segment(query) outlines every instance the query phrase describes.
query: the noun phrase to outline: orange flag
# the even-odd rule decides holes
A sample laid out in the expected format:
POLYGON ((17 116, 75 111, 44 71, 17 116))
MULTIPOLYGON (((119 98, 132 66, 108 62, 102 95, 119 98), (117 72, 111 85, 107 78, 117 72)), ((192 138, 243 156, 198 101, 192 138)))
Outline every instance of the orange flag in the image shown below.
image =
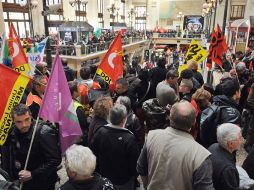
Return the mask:
POLYGON ((103 80, 108 84, 115 84, 116 80, 121 77, 122 77, 123 73, 122 51, 122 45, 121 34, 120 31, 112 43, 109 49, 103 59, 96 72, 96 74, 97 74, 102 77, 103 80))
POLYGON ((30 71, 30 66, 29 66, 27 58, 25 54, 19 38, 12 23, 10 25, 10 30, 8 43, 8 47, 9 51, 12 61, 13 69, 17 70, 16 71, 26 75, 28 75, 30 71))

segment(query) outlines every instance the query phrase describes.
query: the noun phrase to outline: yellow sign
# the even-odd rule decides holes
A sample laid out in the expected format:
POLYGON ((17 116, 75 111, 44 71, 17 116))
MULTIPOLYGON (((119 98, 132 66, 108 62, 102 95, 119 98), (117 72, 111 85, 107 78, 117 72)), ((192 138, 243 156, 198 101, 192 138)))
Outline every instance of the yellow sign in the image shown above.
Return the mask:
POLYGON ((198 64, 205 59, 208 55, 207 51, 200 45, 199 46, 198 42, 193 39, 192 40, 186 55, 185 58, 186 62, 190 60, 193 60, 197 61, 198 64))

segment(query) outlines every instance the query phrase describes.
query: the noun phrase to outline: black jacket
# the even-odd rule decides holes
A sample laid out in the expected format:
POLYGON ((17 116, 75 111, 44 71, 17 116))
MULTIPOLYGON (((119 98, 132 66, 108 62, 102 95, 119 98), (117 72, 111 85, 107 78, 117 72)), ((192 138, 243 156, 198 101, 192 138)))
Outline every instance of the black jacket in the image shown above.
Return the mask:
POLYGON ((106 178, 101 177, 100 175, 95 173, 93 176, 93 178, 81 181, 68 180, 68 181, 59 188, 59 190, 114 190, 113 185, 110 181, 106 178))
POLYGON ((97 158, 97 172, 103 176, 107 178, 115 185, 122 185, 128 182, 132 177, 136 175, 136 165, 137 161, 140 151, 136 139, 132 133, 128 129, 106 126, 102 126, 96 133, 93 139, 91 147, 93 151, 97 158))
POLYGON ((213 168, 213 183, 216 190, 240 190, 239 185, 239 175, 236 166, 236 162, 234 154, 229 153, 228 151, 223 148, 217 143, 216 143, 212 145, 207 149, 212 153, 211 157, 213 168))
MULTIPOLYGON (((60 148, 58 144, 58 137, 56 131, 48 126, 43 124, 39 124, 37 128, 28 164, 27 170, 32 172, 32 179, 24 184, 24 190, 51 190, 54 186, 58 178, 57 173, 57 167, 61 162, 61 157, 60 148)), ((30 129, 27 133, 21 134, 14 125, 8 137, 7 141, 2 149, 3 161, 2 165, 4 170, 6 170, 10 176, 12 180, 18 180, 18 172, 24 169, 25 162, 30 143, 35 122, 32 122, 30 129)))
POLYGON ((89 147, 90 147, 92 140, 95 134, 99 128, 103 126, 108 124, 108 122, 104 119, 98 116, 94 115, 89 126, 88 139, 88 143, 89 147))
POLYGON ((200 124, 200 137, 203 146, 208 147, 214 143, 218 142, 217 141, 216 133, 218 125, 225 123, 231 123, 236 124, 240 126, 241 120, 240 108, 239 107, 237 103, 233 100, 224 95, 218 95, 213 98, 213 104, 206 109, 202 111, 201 115, 200 124))
POLYGON ((151 98, 155 98, 156 96, 156 88, 159 82, 163 81, 164 80, 165 80, 167 72, 167 69, 165 67, 161 67, 157 66, 159 67, 155 67, 150 70, 151 74, 151 98))
POLYGON ((139 119, 133 112, 132 110, 128 115, 127 118, 126 125, 125 123, 125 128, 126 128, 132 132, 136 138, 138 142, 140 149, 142 148, 145 140, 145 131, 143 127, 141 125, 139 119))
POLYGON ((64 66, 64 71, 66 76, 67 82, 75 80, 74 79, 74 71, 68 66, 64 66))

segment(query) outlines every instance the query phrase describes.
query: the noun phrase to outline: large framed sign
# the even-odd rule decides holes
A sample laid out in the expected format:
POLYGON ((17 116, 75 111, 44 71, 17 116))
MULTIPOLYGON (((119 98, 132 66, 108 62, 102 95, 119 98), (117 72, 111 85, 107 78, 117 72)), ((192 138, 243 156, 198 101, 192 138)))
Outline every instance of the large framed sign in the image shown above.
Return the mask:
POLYGON ((203 29, 204 22, 204 18, 200 15, 185 15, 184 17, 184 21, 183 25, 184 29, 185 29, 192 32, 201 32, 203 29))

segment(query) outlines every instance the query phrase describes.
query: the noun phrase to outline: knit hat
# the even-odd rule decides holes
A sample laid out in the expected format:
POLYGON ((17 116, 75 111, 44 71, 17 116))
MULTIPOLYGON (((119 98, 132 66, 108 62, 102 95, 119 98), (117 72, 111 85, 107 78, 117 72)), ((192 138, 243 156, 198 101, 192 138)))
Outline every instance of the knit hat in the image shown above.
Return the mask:
POLYGON ((180 82, 180 86, 186 86, 190 88, 188 89, 192 89, 193 87, 193 83, 191 79, 182 79, 181 84, 180 82))

